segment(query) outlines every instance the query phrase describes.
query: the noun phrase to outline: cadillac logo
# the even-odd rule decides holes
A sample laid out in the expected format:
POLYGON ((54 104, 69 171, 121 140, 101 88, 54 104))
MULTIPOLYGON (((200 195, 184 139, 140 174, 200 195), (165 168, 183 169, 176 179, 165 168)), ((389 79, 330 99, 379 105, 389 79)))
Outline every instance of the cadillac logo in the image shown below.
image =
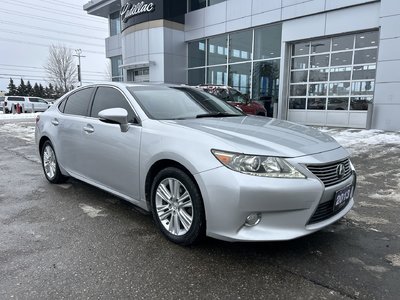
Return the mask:
POLYGON ((122 8, 120 12, 121 18, 121 20, 125 23, 126 23, 128 19, 140 14, 153 12, 155 9, 155 4, 151 2, 150 3, 146 3, 142 1, 135 4, 134 4, 127 2, 122 8))
POLYGON ((339 180, 340 179, 345 175, 345 168, 344 164, 339 164, 336 169, 336 174, 339 180))

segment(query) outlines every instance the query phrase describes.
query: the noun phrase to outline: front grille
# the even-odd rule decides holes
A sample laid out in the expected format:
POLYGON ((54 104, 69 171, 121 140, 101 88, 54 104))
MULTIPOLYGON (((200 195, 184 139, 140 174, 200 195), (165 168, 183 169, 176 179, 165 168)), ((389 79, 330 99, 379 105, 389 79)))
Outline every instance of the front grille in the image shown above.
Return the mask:
POLYGON ((349 201, 339 209, 334 211, 333 209, 334 201, 335 200, 332 200, 319 204, 316 210, 312 216, 307 224, 308 225, 320 222, 328 219, 335 215, 344 209, 347 205, 349 201))
POLYGON ((316 165, 307 165, 307 168, 316 176, 323 182, 326 187, 332 186, 341 182, 347 179, 351 176, 351 170, 349 158, 344 160, 328 164, 316 165), (343 176, 339 177, 337 173, 337 169, 340 164, 343 164, 344 168, 344 172, 343 176))

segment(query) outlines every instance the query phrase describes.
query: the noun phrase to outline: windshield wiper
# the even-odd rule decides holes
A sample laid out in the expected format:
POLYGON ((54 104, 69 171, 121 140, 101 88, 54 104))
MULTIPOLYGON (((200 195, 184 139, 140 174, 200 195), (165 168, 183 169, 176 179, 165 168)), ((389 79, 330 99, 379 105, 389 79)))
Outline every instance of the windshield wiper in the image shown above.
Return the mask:
POLYGON ((213 113, 209 113, 196 115, 196 118, 200 118, 213 117, 229 117, 242 116, 239 114, 234 114, 223 112, 211 112, 213 113))

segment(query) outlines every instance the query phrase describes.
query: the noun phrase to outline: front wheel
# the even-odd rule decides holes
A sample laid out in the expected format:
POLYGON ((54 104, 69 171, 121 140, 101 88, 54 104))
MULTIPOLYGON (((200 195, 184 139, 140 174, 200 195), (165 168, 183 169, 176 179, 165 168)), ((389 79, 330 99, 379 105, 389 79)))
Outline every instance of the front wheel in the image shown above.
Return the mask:
POLYGON ((43 146, 41 150, 41 157, 42 165, 44 172, 45 175, 48 181, 52 183, 60 183, 64 182, 67 178, 63 176, 59 168, 59 167, 55 153, 54 149, 50 141, 46 141, 43 146))
POLYGON ((202 198, 199 189, 193 180, 184 172, 178 168, 170 167, 159 172, 156 176, 153 182, 151 192, 151 205, 153 217, 157 226, 167 239, 175 243, 182 245, 189 245, 193 244, 202 238, 205 233, 205 216, 202 198))

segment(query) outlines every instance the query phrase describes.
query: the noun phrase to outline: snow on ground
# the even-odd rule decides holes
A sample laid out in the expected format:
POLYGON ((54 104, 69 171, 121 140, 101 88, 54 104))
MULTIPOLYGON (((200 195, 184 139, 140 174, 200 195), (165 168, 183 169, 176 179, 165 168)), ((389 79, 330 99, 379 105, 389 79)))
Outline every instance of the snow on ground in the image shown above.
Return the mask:
POLYGON ((5 134, 9 134, 20 139, 30 142, 34 142, 35 128, 33 124, 25 122, 21 122, 23 123, 10 123, 0 124, 0 134, 5 133, 5 134))
POLYGON ((0 121, 3 120, 8 120, 19 119, 17 120, 26 119, 35 119, 38 114, 41 114, 39 113, 32 113, 14 114, 4 114, 1 110, 0 113, 0 121))
POLYGON ((371 150, 371 147, 387 146, 400 147, 400 132, 387 132, 379 130, 367 130, 327 128, 317 128, 320 130, 336 139, 340 144, 351 152, 363 153, 371 150))

